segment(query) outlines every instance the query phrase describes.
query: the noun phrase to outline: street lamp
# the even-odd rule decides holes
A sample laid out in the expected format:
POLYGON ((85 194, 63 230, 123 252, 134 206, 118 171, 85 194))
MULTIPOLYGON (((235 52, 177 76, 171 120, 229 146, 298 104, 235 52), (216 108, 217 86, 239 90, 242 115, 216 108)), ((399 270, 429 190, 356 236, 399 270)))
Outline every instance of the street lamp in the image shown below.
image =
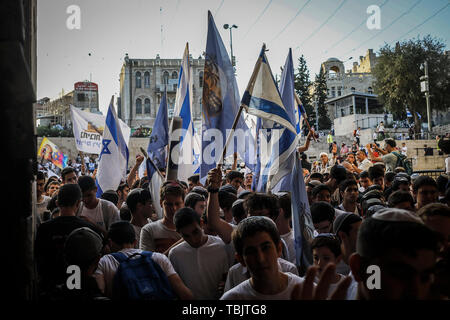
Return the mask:
POLYGON ((316 132, 318 132, 318 96, 316 91, 314 94, 314 99, 315 115, 315 122, 316 132))
POLYGON ((428 132, 431 133, 431 125, 430 104, 429 84, 428 65, 427 61, 426 60, 421 66, 421 70, 423 70, 425 74, 425 75, 420 77, 421 85, 421 92, 425 93, 427 108, 428 128, 428 132))
POLYGON ((229 29, 230 31, 230 40, 231 58, 231 62, 233 67, 235 67, 235 57, 233 56, 232 43, 232 28, 238 28, 238 26, 234 24, 231 26, 228 24, 224 24, 224 29, 229 29))

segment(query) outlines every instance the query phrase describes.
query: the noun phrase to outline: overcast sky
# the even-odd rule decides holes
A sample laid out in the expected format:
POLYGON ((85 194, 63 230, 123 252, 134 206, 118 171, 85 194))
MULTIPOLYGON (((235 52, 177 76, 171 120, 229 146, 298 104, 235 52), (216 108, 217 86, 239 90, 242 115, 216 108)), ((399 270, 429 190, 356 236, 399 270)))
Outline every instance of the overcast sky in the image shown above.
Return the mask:
POLYGON ((211 10, 226 47, 229 51, 230 33, 223 28, 224 24, 235 24, 239 27, 233 30, 233 52, 236 57, 237 79, 241 96, 245 89, 263 42, 268 46, 267 56, 273 72, 280 74, 280 68, 284 63, 290 46, 293 50, 293 57, 295 61, 302 53, 305 57, 313 80, 322 62, 333 56, 345 61, 352 57, 345 65, 347 70, 371 47, 376 53, 383 44, 430 34, 437 37, 447 45, 450 32, 450 6, 447 0, 266 0, 38 0, 37 23, 38 56, 37 93, 38 99, 45 97, 57 98, 62 89, 67 93, 72 90, 75 82, 91 79, 99 85, 99 96, 100 110, 105 113, 112 95, 119 95, 119 76, 125 53, 129 54, 130 58, 155 58, 158 53, 163 58, 182 58, 185 43, 189 42, 190 52, 195 59, 205 51, 207 30, 207 11, 211 10), (380 5, 381 29, 369 30, 365 23, 370 15, 366 11, 370 5, 380 5), (81 29, 67 29, 66 22, 70 15, 66 10, 70 5, 78 5, 81 13, 81 29))

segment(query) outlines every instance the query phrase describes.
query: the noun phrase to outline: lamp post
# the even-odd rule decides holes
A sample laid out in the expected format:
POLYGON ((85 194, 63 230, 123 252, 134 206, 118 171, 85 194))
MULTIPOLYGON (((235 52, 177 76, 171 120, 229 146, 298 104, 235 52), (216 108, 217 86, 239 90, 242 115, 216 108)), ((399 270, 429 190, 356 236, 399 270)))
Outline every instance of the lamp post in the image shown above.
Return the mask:
POLYGON ((238 26, 234 24, 231 26, 228 24, 224 24, 224 29, 229 29, 230 31, 230 40, 231 62, 234 69, 235 69, 235 57, 233 56, 232 43, 232 28, 238 28, 238 26))
POLYGON ((318 100, 317 102, 318 97, 317 93, 314 93, 314 100, 315 116, 315 127, 317 133, 318 130, 318 100))
POLYGON ((425 61, 421 66, 421 68, 424 72, 425 75, 420 77, 421 83, 421 92, 425 93, 427 108, 428 129, 428 132, 431 133, 432 131, 431 125, 430 104, 429 84, 428 65, 427 61, 425 61))

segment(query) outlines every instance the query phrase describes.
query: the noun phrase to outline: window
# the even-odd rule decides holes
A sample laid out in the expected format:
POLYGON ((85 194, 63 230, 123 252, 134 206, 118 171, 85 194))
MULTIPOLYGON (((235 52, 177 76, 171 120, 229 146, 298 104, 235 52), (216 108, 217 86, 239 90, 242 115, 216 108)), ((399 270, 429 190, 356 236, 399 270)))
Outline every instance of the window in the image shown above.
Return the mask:
POLYGON ((136 114, 142 114, 142 101, 139 97, 137 100, 136 98, 136 114))
POLYGON ((203 87, 203 76, 204 74, 202 70, 199 74, 199 86, 200 88, 203 87))
POLYGON ((355 87, 351 87, 351 91, 354 92, 355 92, 355 87))
POLYGON ((149 88, 150 86, 150 74, 148 71, 144 73, 144 86, 145 88, 149 88))
POLYGON ((172 79, 178 79, 178 75, 176 71, 173 71, 172 74, 172 79))
POLYGON ((140 72, 136 72, 136 88, 141 88, 141 74, 140 72))
POLYGON ((335 97, 335 87, 331 87, 331 96, 334 97, 335 97))
POLYGON ((368 93, 371 94, 373 94, 373 90, 372 87, 369 87, 368 89, 368 93))
POLYGON ((144 114, 150 114, 150 99, 148 98, 146 98, 144 104, 144 114))
POLYGON ((341 96, 342 94, 342 87, 339 86, 337 90, 339 90, 337 92, 338 96, 341 96))
POLYGON ((166 70, 163 74, 163 84, 168 85, 169 75, 169 74, 166 70))

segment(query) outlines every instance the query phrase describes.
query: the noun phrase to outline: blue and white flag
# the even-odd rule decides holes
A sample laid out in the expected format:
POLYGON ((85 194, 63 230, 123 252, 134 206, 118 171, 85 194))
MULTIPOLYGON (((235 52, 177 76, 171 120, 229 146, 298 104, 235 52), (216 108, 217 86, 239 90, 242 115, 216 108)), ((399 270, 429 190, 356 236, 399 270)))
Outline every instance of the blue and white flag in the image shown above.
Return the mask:
MULTIPOLYGON (((250 114, 253 109, 263 110, 263 112, 256 112, 261 119, 258 123, 258 135, 257 139, 258 151, 258 165, 256 191, 263 192, 280 190, 280 184, 285 176, 291 172, 293 167, 293 154, 296 148, 297 142, 297 132, 295 128, 295 110, 297 107, 295 99, 294 82, 294 75, 291 50, 289 53, 283 70, 281 82, 282 94, 278 91, 265 56, 264 46, 259 59, 260 65, 260 69, 265 69, 265 71, 256 73, 261 75, 256 79, 253 88, 259 86, 266 89, 261 91, 253 90, 253 95, 258 94, 247 101, 242 100, 245 105, 248 101, 250 105, 248 108, 250 114), (269 101, 268 97, 273 101, 277 101, 277 105, 269 101), (267 98, 258 98, 262 94, 267 98)), ((284 179, 286 185, 290 182, 284 179)), ((248 89, 246 93, 250 94, 248 89)), ((283 186, 284 189, 289 186, 283 186)))
POLYGON ((160 203, 160 188, 163 182, 163 177, 161 177, 157 170, 166 168, 166 149, 169 139, 168 115, 167 92, 165 91, 162 97, 158 111, 149 140, 147 151, 148 158, 146 161, 146 167, 149 180, 149 190, 152 196, 153 206, 159 218, 163 218, 163 212, 160 203))
MULTIPOLYGON (((271 170, 277 173, 273 179, 272 177, 273 183, 271 188, 273 192, 282 191, 290 191, 291 188, 289 174, 291 174, 294 164, 296 153, 296 149, 298 142, 298 133, 295 134, 288 130, 282 129, 283 131, 280 138, 278 154, 281 160, 273 162, 279 164, 277 170, 271 170)), ((294 72, 292 56, 292 50, 290 49, 282 72, 280 84, 280 94, 287 113, 292 124, 296 123, 295 114, 295 109, 300 110, 300 115, 302 113, 297 100, 294 85, 294 72)))
POLYGON ((179 116, 182 120, 182 133, 180 137, 180 142, 177 146, 179 154, 178 165, 178 172, 177 179, 183 181, 187 182, 187 179, 194 174, 195 170, 194 165, 194 146, 194 129, 192 113, 192 77, 189 58, 189 51, 188 44, 187 42, 185 49, 179 75, 178 84, 174 109, 174 116, 179 116))
POLYGON ((419 119, 421 119, 422 118, 420 114, 417 112, 416 113, 419 119))
POLYGON ((408 118, 411 117, 413 117, 411 113, 408 109, 406 109, 406 113, 408 118))
POLYGON ((297 122, 296 124, 297 134, 301 134, 303 127, 303 123, 302 118, 303 118, 307 121, 308 116, 307 115, 306 111, 300 99, 297 94, 296 92, 295 94, 295 99, 297 107, 295 111, 296 115, 295 114, 295 119, 297 122))
POLYGON ((304 181, 303 170, 301 165, 301 161, 298 156, 295 156, 294 166, 290 181, 291 189, 291 201, 292 223, 294 234, 296 257, 296 265, 300 267, 303 272, 313 263, 312 258, 311 249, 309 244, 314 236, 314 229, 307 195, 304 181))
POLYGON ((129 151, 121 129, 117 115, 113 106, 113 98, 112 96, 108 110, 102 142, 102 148, 100 156, 96 178, 97 192, 97 198, 100 198, 104 191, 117 189, 121 181, 126 179, 126 172, 128 164, 129 151))
MULTIPOLYGON (((293 121, 294 113, 290 114, 288 112, 283 104, 282 100, 265 54, 265 43, 262 48, 246 90, 244 94, 241 102, 248 113, 254 115, 263 119, 275 122, 286 128, 296 135, 295 121, 293 121)), ((292 98, 294 97, 292 92, 292 98)))
MULTIPOLYGON (((208 10, 208 30, 205 54, 204 80, 203 85, 202 108, 203 121, 202 126, 202 162, 200 172, 200 178, 203 183, 206 178, 208 171, 215 167, 222 153, 229 132, 240 107, 240 97, 233 67, 225 47, 214 22, 212 14, 208 10), (210 137, 213 129, 219 130, 221 137, 221 141, 216 141, 210 137)), ((227 149, 226 157, 236 151, 242 160, 243 159, 247 167, 253 171, 255 155, 254 138, 245 122, 242 113, 237 124, 235 134, 232 139, 233 145, 230 144, 227 149), (235 143, 236 139, 240 140, 235 143)))

